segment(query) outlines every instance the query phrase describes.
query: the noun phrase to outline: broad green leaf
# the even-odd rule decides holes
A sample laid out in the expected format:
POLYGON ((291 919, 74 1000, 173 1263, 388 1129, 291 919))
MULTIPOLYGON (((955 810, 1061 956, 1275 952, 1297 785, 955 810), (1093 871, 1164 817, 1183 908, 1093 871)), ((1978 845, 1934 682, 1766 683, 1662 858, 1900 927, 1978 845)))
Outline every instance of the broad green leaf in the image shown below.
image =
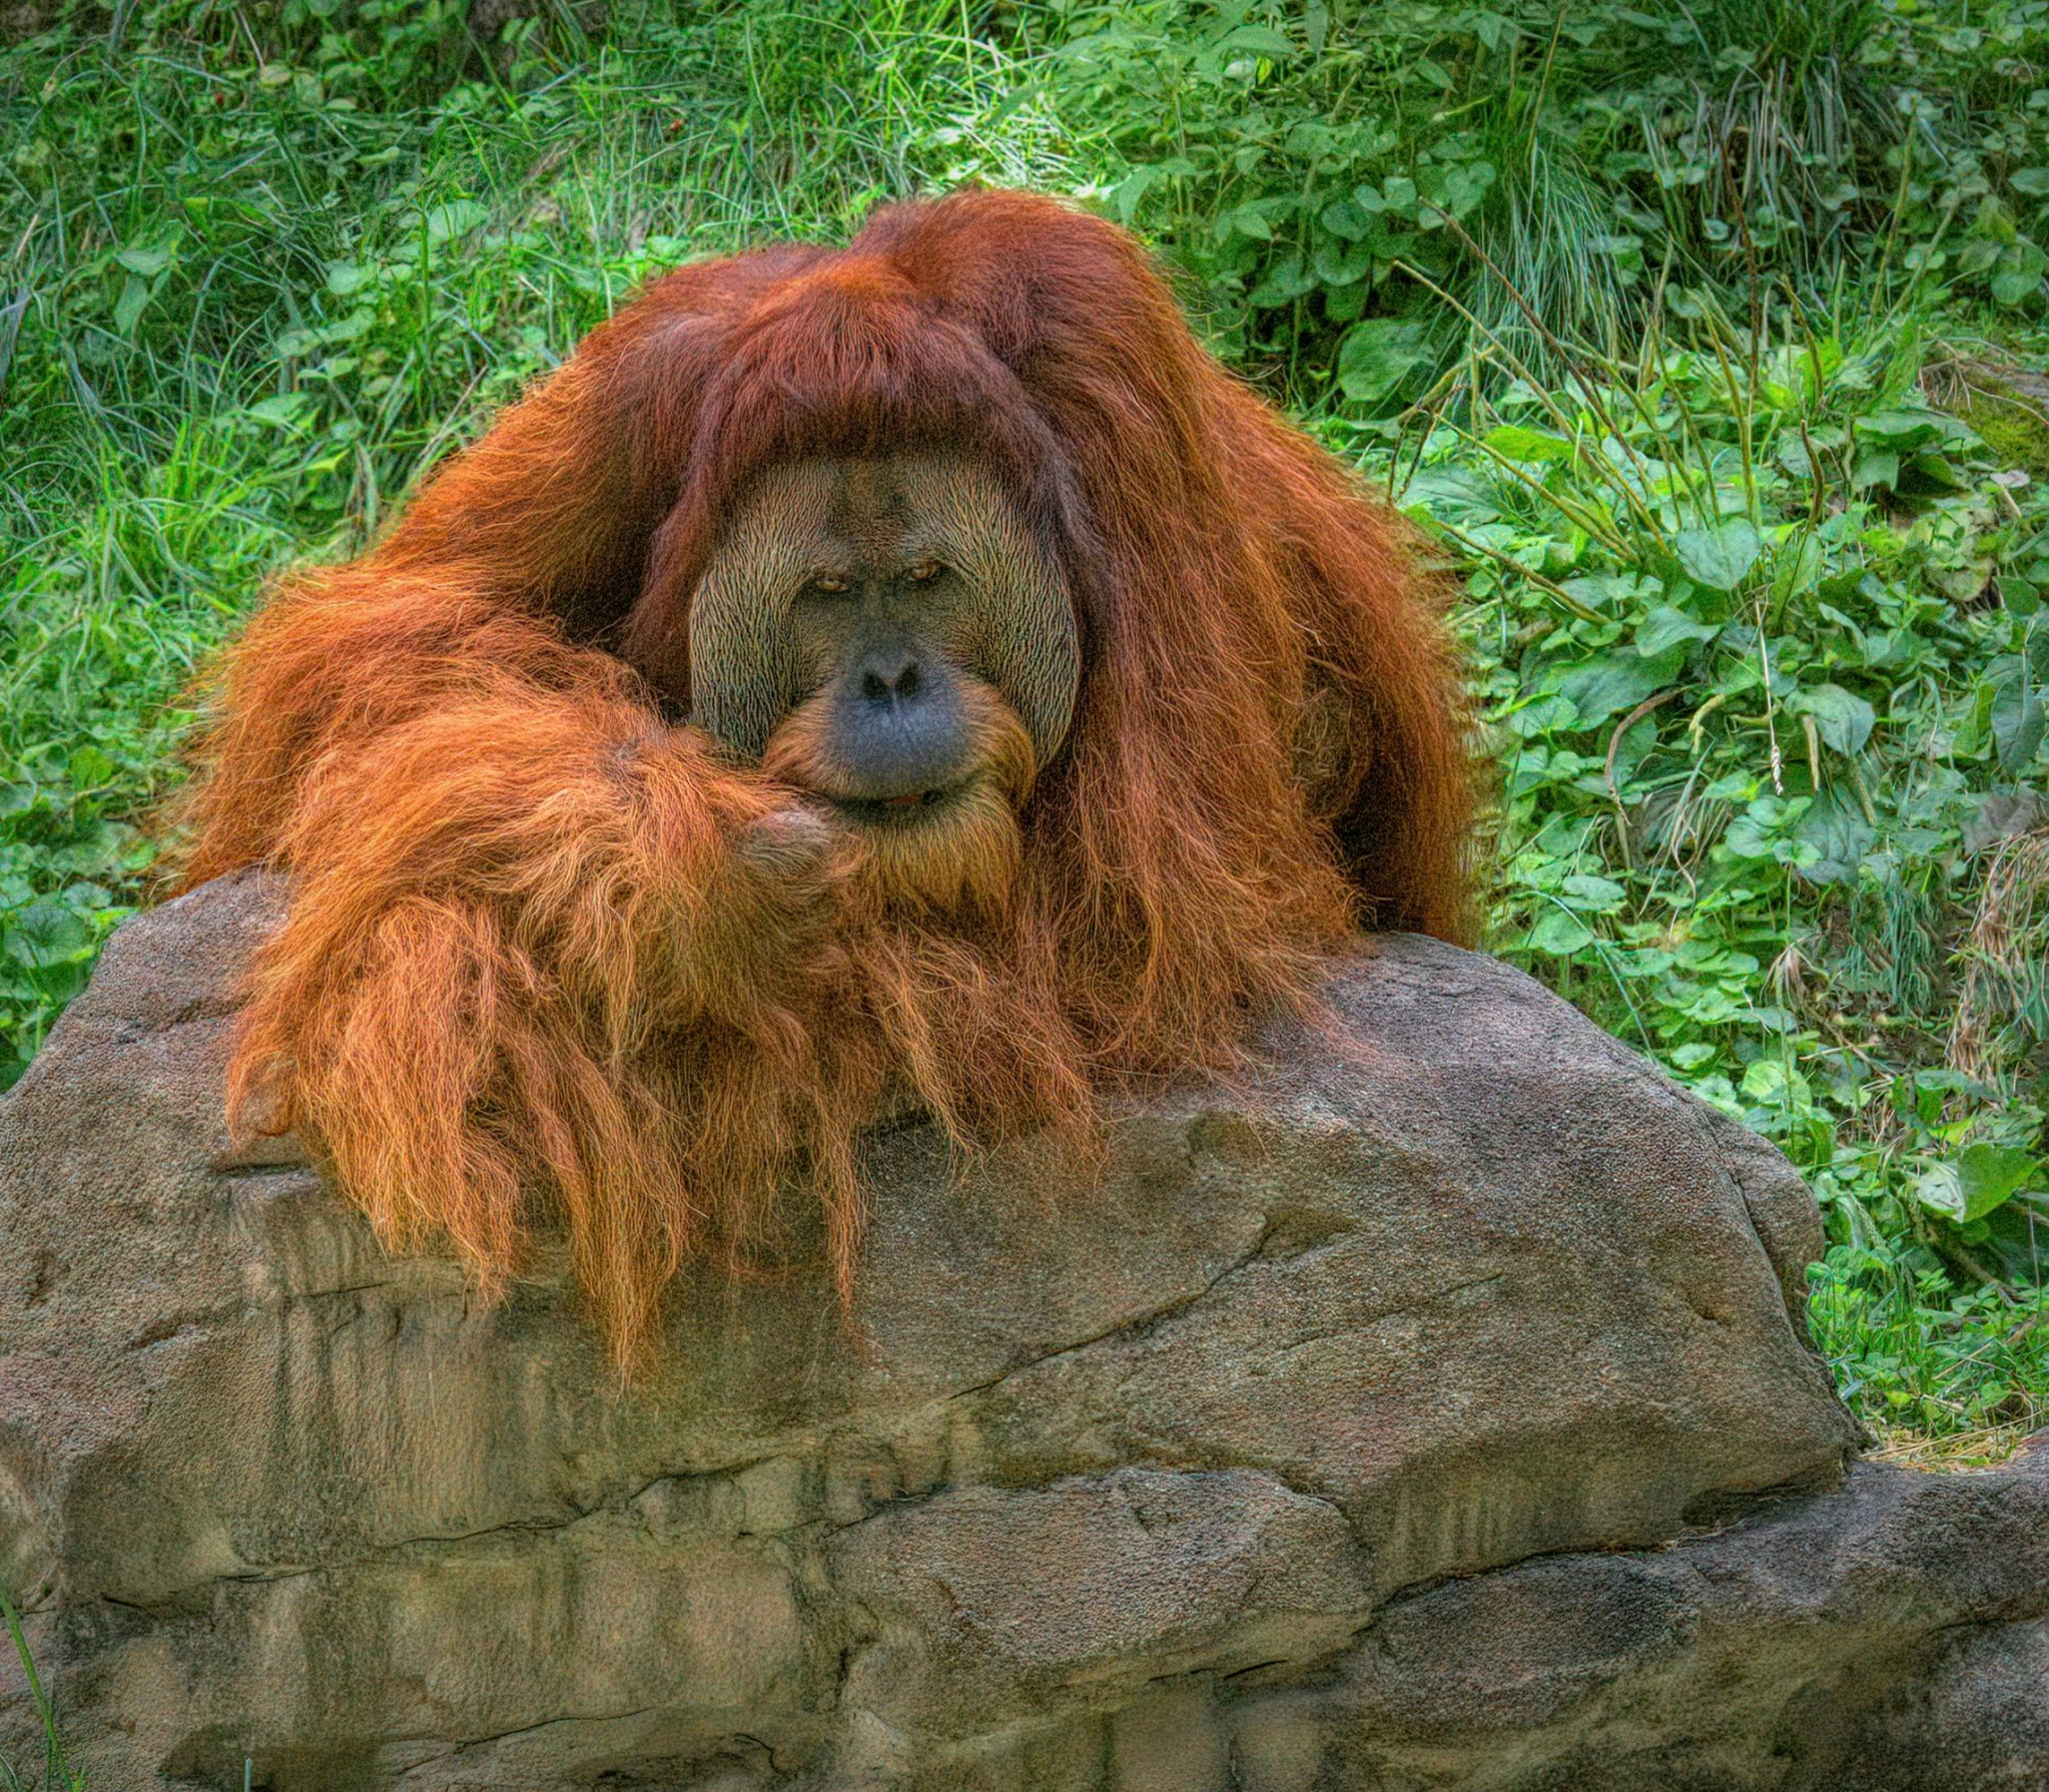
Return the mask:
POLYGON ((1606 910, 1620 905, 1625 896, 1624 887, 1608 879, 1579 873, 1564 880, 1564 893, 1575 899, 1575 904, 1583 908, 1606 910))
POLYGON ((1965 489, 1967 482, 1954 463, 1947 456, 1929 451, 1915 453, 1908 464, 1923 480, 1953 491, 1965 489))
POLYGON ((1518 27, 1513 21, 1497 13, 1483 11, 1473 15, 1474 30, 1489 51, 1497 51, 1506 43, 1513 42, 1519 35, 1518 27))
POLYGON ((1613 650, 1570 668, 1558 683, 1558 693, 1570 701, 1578 713, 1578 727, 1590 728, 1634 707, 1668 686, 1679 670, 1684 651, 1677 646, 1650 658, 1637 653, 1633 647, 1613 650))
POLYGON ((1366 237, 1371 228, 1371 218, 1354 202, 1340 199, 1325 207, 1318 220, 1325 230, 1348 242, 1357 242, 1366 237))
POLYGON ((133 828, 103 820, 93 824, 69 844, 50 856, 52 868, 80 877, 103 878, 119 876, 139 869, 148 862, 147 855, 139 862, 134 858, 136 843, 133 828))
POLYGON ((1390 395, 1408 375, 1431 359, 1425 345, 1427 325, 1414 319, 1367 318, 1352 326, 1341 344, 1337 364, 1338 383, 1346 396, 1358 402, 1372 404, 1390 395))
POLYGON ((1272 241, 1272 229, 1264 213, 1257 204, 1246 204, 1225 215, 1221 222, 1226 236, 1233 234, 1255 241, 1263 242, 1272 241))
POLYGON ((2031 679, 2016 672, 1995 685, 1989 724, 2000 765, 2010 773, 2032 762, 2045 738, 2045 716, 2040 687, 2031 679))
POLYGON ((1875 842, 1876 834, 1853 799, 1836 786, 1822 792, 1796 824, 1794 838, 1811 851, 1813 857, 1799 867, 1800 875, 1813 885, 1854 884, 1864 859, 1875 842))
POLYGON ((2027 1151, 1978 1143, 1922 1173, 1913 1187, 1916 1198, 1925 1206, 1960 1226, 1973 1223, 1994 1211, 2040 1175, 2039 1166, 2027 1151))
POLYGON ((1334 325, 1348 323, 1358 318, 1364 310, 1371 288, 1364 280, 1346 284, 1335 285, 1327 288, 1323 299, 1323 309, 1327 320, 1334 325))
POLYGON ((1482 160, 1471 163, 1454 165, 1443 170, 1431 197, 1454 218, 1463 220, 1475 209, 1496 180, 1496 171, 1492 165, 1482 160))
POLYGON ((101 789, 112 781, 117 770, 114 762, 97 747, 89 745, 79 749, 70 756, 67 769, 69 779, 75 791, 91 791, 101 789))
POLYGON ((1761 550, 1760 537, 1748 521, 1738 518, 1726 518, 1711 527, 1683 530, 1674 545, 1683 568, 1697 583, 1712 591, 1734 592, 1756 561, 1761 550))
POLYGON ((131 336, 152 296, 150 285, 132 272, 126 279, 123 291, 114 308, 114 320, 118 333, 125 337, 131 336))
POLYGON ((1568 956, 1591 943, 1594 935, 1576 915, 1561 908, 1549 908, 1538 920, 1529 934, 1528 944, 1531 949, 1555 956, 1568 956))
POLYGON ((287 392, 264 399, 247 407, 245 414, 255 421, 276 427, 293 428, 302 422, 312 402, 308 394, 301 392, 287 392))
POLYGON ((1804 595, 1819 583, 1826 566, 1826 556, 1822 542, 1813 533, 1802 531, 1793 539, 1780 543, 1773 553, 1772 588, 1774 600, 1781 605, 1790 598, 1804 595))
POLYGON ((1990 286, 1993 296, 1999 302, 2010 305, 2018 304, 2037 292, 2049 260, 2039 248, 2023 239, 2012 243, 2002 250, 1990 286))
POLYGON ((1507 719, 1508 728, 1520 738, 1529 739, 1543 734, 1572 730, 1580 725, 1579 713, 1572 702, 1562 696, 1551 695, 1539 697, 1518 707, 1507 719))
POLYGON ((1652 610, 1636 634, 1637 652, 1644 657, 1657 657, 1686 642, 1711 640, 1720 633, 1721 624, 1701 622, 1684 610, 1671 605, 1660 605, 1652 610))
POLYGON ((2008 794, 1990 794, 1978 801, 1973 815, 1963 824, 1962 839, 1966 851, 1979 852, 2049 824, 2049 801, 2032 790, 2008 794))
POLYGON ((1247 302, 1254 308, 1263 309, 1277 308, 1316 289, 1316 280, 1305 276, 1299 256, 1290 256, 1277 263, 1250 296, 1247 302))
POLYGON ((1739 1086, 1742 1095, 1764 1106, 1795 1109, 1805 1106, 1811 1098, 1808 1082, 1797 1070, 1789 1070, 1784 1062, 1777 1058, 1759 1058, 1748 1064, 1739 1086))
POLYGON ((1871 735, 1875 720, 1874 710, 1868 702, 1831 683, 1799 691, 1786 705, 1793 713, 1812 716, 1820 739, 1836 752, 1849 756, 1861 750, 1871 735))
POLYGON ((1733 818, 1724 833, 1722 843, 1735 857, 1748 860, 1774 859, 1782 863, 1797 863, 1803 858, 1811 862, 1816 857, 1811 847, 1799 852, 1795 834, 1798 823, 1810 806, 1810 799, 1803 797, 1791 799, 1763 796, 1750 801, 1744 813, 1733 818))
POLYGON ((1774 448, 1774 456, 1781 468, 1796 478, 1811 478, 1815 471, 1806 445, 1797 435, 1786 434, 1779 437, 1774 448))
POLYGON ((1958 266, 1961 272, 1972 275, 1983 274, 1998 262, 2003 246, 1996 238, 1974 238, 1965 244, 1958 257, 1958 266))
POLYGON ((1945 439, 1947 433, 1940 418, 1927 412, 1895 410, 1882 411, 1856 418, 1855 427, 1859 443, 1901 452, 1945 439))
POLYGON ((1328 287, 1343 287, 1358 281, 1370 272, 1372 265, 1370 250, 1336 242, 1326 242, 1318 246, 1313 258, 1313 270, 1317 280, 1328 287))
POLYGON ((1132 225, 1138 208, 1147 192, 1161 176, 1162 170, 1159 164, 1146 164, 1138 167, 1111 190, 1111 197, 1120 221, 1127 227, 1132 225))
POLYGON ((356 309, 333 323, 325 326, 317 333, 325 344, 338 344, 358 338, 369 329, 376 319, 375 312, 365 307, 356 309))
POLYGON ((1298 46, 1281 32, 1262 26, 1242 26, 1226 34, 1220 41, 1218 48, 1241 50, 1273 58, 1288 58, 1298 54, 1298 46))
POLYGON ((1575 453, 1574 443, 1553 433, 1518 425, 1504 424, 1492 429, 1484 439, 1487 446, 1506 459, 1525 463, 1560 462, 1571 460, 1575 453))
POLYGON ((1983 1217, 2033 1181, 2040 1181, 2039 1166, 2027 1151, 1982 1143, 1971 1145, 1958 1155, 1957 1163, 1966 1203, 1964 1217, 1966 1223, 1983 1217))
POLYGON ((2049 197, 2049 167, 2029 167, 2015 171, 2008 176, 2008 183, 2014 190, 2034 197, 2049 197))
POLYGON ((1663 582, 1651 576, 1631 573, 1588 575, 1566 581, 1563 587, 1568 593, 1590 607, 1621 616, 1629 615, 1641 604, 1663 591, 1663 582))
POLYGON ((473 200, 464 199, 429 208, 424 215, 427 240, 430 245, 438 245, 467 235, 485 223, 489 215, 486 208, 473 200))
POLYGON ((1960 1225, 1966 1204, 1959 1173, 1955 1166, 1947 1163, 1938 1163, 1919 1173, 1912 1186, 1913 1195, 1922 1206, 1960 1225))
POLYGON ((124 269, 146 279, 152 279, 164 272, 173 259, 174 251, 169 247, 154 249, 127 249, 118 253, 114 260, 124 269))
POLYGON ((4 932, 6 954, 31 969, 48 968, 75 958, 91 947, 91 932, 83 918, 69 906, 50 898, 39 898, 17 912, 4 932))
POLYGON ((2020 304, 2037 292, 2041 286, 2040 274, 2002 269, 1991 278, 1989 286, 1993 298, 2002 304, 2012 306, 2020 304))
POLYGON ((1417 512, 1468 529, 1495 521, 1499 514, 1494 496, 1473 471, 1450 465, 1422 468, 1410 477, 1401 489, 1400 502, 1404 511, 1417 512))

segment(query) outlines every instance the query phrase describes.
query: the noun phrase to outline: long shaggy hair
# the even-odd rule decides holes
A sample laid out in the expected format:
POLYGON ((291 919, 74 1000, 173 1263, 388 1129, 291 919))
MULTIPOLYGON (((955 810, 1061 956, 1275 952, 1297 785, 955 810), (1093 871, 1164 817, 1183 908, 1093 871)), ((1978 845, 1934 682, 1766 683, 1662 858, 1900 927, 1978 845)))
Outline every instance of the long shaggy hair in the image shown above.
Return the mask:
POLYGON ((850 1287, 861 1228, 858 1134, 892 1104, 915 1101, 966 1142, 1050 1122, 1084 1132, 1101 1092, 1172 1071, 1229 1065, 1258 1019, 1306 1004, 1320 956, 1361 924, 1462 936, 1469 781, 1453 660, 1432 592, 1409 568, 1398 528, 1336 464, 1202 351, 1145 256, 1114 227, 1039 197, 983 191, 882 211, 847 251, 785 246, 682 270, 655 283, 425 487, 384 542, 356 562, 291 574, 222 666, 187 805, 186 885, 255 863, 291 871, 291 917, 259 955, 230 1073, 239 1123, 304 1132, 393 1247, 445 1236, 492 1293, 517 1271, 535 1218, 557 1214, 602 1330, 623 1368, 643 1365, 659 1337, 663 1288, 692 1254, 745 1262, 784 1191, 815 1190, 842 1289, 850 1287), (1071 733, 1048 765, 999 725, 987 784, 1015 800, 959 817, 954 863, 889 864, 887 841, 785 874, 733 845, 793 809, 811 745, 800 709, 758 769, 737 766, 689 727, 688 599, 736 493, 794 456, 880 454, 920 445, 976 454, 995 469, 1067 578, 1082 628, 1083 675, 1071 733))

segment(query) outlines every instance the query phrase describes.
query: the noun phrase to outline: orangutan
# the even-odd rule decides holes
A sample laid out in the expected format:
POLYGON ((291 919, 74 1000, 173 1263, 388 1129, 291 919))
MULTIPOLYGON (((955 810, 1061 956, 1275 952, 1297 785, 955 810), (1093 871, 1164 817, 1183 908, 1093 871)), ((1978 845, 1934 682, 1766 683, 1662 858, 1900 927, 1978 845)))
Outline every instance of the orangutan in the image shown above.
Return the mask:
POLYGON ((1048 199, 987 190, 882 211, 847 250, 783 246, 686 268, 655 282, 425 486, 383 541, 357 560, 290 574, 223 665, 188 805, 187 885, 255 864, 290 872, 290 917, 257 958, 230 1074, 232 1112, 309 1138, 393 1247, 444 1236, 491 1293, 502 1288, 537 1217, 557 1215, 609 1346, 629 1371, 656 1346, 664 1287, 694 1253, 740 1262, 787 1191, 814 1191, 843 1292, 858 1261, 863 1127, 914 1104, 966 1143, 1046 1125, 1086 1132, 1102 1095, 1180 1071, 1228 1068, 1262 1019, 1311 1004, 1321 958, 1362 926, 1463 935, 1470 777, 1455 660, 1432 587, 1411 568, 1398 523, 1336 462, 1201 349, 1144 253, 1113 226, 1048 199))

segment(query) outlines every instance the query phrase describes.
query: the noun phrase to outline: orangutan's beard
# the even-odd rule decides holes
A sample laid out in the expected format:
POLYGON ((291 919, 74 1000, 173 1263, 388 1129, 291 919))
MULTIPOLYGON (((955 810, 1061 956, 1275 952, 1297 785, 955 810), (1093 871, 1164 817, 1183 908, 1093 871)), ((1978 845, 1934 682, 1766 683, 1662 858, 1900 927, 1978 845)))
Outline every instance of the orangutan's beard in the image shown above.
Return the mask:
MULTIPOLYGON (((1035 768, 1030 739, 1017 712, 982 681, 964 680, 964 696, 978 756, 968 777, 927 806, 895 812, 869 805, 845 826, 851 862, 843 898, 851 919, 956 917, 966 925, 999 921, 1008 913, 1023 862, 1023 839, 1018 813, 1032 784, 1035 768)), ((833 802, 833 778, 823 756, 825 702, 817 698, 795 711, 770 738, 762 768, 771 777, 833 802)))
MULTIPOLYGON (((1054 933, 1027 887, 1020 811, 1036 771, 1029 736, 1015 711, 988 685, 971 681, 964 692, 978 751, 973 772, 934 803, 896 814, 840 804, 850 857, 834 926, 839 968, 805 1017, 808 1048, 769 1079, 709 1101, 704 1112, 739 1121, 736 1140, 776 1133, 795 1139, 826 1210, 836 1267, 850 1277, 862 1203, 856 1166, 860 1128, 887 1114, 922 1108, 960 1147, 1046 1123, 1070 1138, 1087 1133, 1094 1106, 1083 1053, 1060 1000, 1054 933), (777 1106, 786 1118, 764 1127, 763 1105, 777 1106)), ((772 737, 763 761, 768 775, 827 801, 836 781, 822 748, 823 704, 799 708, 772 737)))

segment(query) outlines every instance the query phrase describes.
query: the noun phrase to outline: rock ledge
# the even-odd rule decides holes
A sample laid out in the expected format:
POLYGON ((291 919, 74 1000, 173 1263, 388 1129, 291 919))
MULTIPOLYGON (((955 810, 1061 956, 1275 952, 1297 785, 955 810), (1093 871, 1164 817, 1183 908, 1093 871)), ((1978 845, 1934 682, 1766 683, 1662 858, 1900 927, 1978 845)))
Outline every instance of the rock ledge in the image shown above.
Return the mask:
MULTIPOLYGON (((1332 967, 1333 1038, 1284 1031, 1246 1087, 1185 1089, 1120 1118, 1096 1186, 1061 1188, 1028 1146, 962 1169, 919 1127, 874 1141, 875 1217, 852 1329, 818 1276, 684 1289, 656 1384, 621 1393, 555 1275, 482 1312, 446 1262, 390 1260, 291 1149, 229 1150, 218 1087, 239 966, 280 912, 281 889, 245 876, 131 921, 0 1115, 0 1577, 21 1590, 95 1792, 241 1786, 245 1756, 273 1792, 903 1787, 960 1792, 1303 1792, 1358 1787, 2022 1788, 2049 1759, 2049 1470, 1949 1479, 1843 1466, 1855 1435, 1789 1310, 1820 1236, 1810 1197, 1783 1161, 1514 970, 1426 939, 1395 937, 1332 967)), ((0 1738, 23 1732, 25 1702, 0 1678, 0 1738)))

